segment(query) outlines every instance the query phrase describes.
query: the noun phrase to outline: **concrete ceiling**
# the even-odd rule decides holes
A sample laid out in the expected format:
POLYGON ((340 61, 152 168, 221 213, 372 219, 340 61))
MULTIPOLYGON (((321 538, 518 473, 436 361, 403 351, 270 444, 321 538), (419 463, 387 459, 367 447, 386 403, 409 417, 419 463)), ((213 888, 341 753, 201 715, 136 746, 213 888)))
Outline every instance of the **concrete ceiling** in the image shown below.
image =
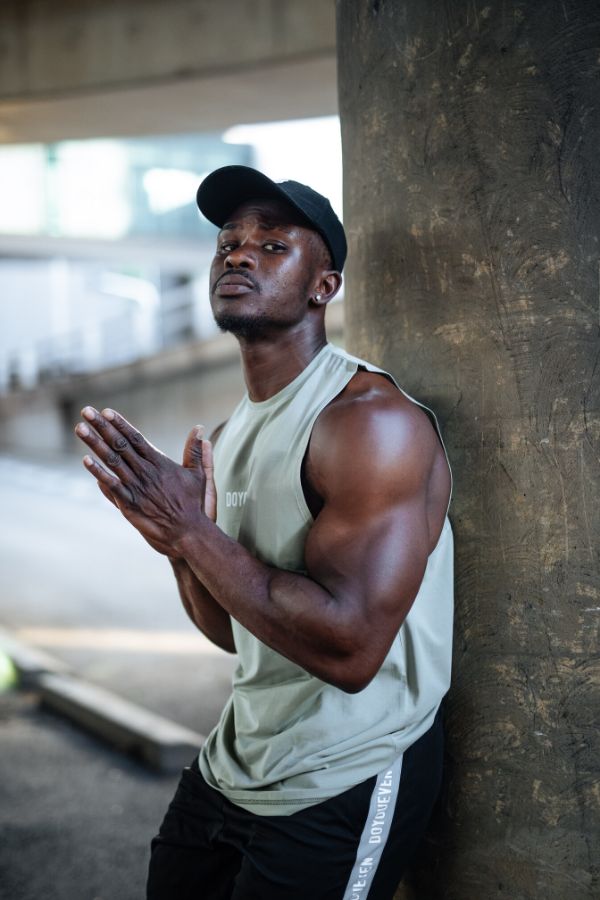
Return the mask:
POLYGON ((335 114, 337 110, 336 58, 332 51, 297 59, 212 72, 210 76, 151 80, 132 87, 57 92, 48 96, 42 95, 0 100, 0 143, 54 142, 67 139, 222 130, 235 124, 335 114))
MULTIPOLYGON (((76 139, 222 131, 233 125, 336 114, 337 88, 334 0, 256 0, 231 0, 225 8, 211 0, 133 0, 124 3, 120 0, 4 0, 0 5, 0 144, 47 143, 76 139)), ((111 242, 0 235, 0 256, 65 256, 89 258, 116 258, 119 253, 160 256, 166 264, 191 265, 198 255, 198 242, 177 242, 177 247, 165 247, 163 241, 129 241, 111 242)))

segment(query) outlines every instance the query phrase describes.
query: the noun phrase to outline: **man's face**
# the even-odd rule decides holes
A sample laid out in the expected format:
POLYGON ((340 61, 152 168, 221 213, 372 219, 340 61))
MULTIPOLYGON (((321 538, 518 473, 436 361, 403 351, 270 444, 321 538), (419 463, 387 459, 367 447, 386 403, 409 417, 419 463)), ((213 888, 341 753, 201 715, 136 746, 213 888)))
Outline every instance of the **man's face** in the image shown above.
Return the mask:
POLYGON ((248 339, 266 336, 270 332, 294 326, 306 315, 319 256, 319 239, 314 232, 300 224, 300 218, 291 206, 278 199, 249 201, 236 208, 218 233, 216 253, 211 266, 210 279, 210 300, 216 323, 223 329, 248 339))

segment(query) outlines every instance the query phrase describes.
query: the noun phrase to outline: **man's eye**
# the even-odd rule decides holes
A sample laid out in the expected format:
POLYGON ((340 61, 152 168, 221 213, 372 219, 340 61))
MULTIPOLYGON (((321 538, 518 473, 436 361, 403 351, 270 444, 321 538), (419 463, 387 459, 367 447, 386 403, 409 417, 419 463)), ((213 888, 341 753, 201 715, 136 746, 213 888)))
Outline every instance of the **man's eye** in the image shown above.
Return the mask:
POLYGON ((219 252, 224 253, 228 253, 235 249, 235 244, 231 242, 226 242, 219 245, 219 252))
POLYGON ((281 252, 285 250, 285 245, 275 242, 270 241, 263 244, 263 247, 269 251, 274 252, 281 252))

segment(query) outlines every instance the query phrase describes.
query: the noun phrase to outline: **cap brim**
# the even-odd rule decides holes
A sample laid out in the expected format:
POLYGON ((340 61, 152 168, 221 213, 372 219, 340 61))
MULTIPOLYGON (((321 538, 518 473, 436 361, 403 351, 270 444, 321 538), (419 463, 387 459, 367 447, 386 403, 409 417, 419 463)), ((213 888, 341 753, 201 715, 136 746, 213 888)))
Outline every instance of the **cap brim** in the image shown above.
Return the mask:
POLYGON ((236 208, 249 200, 275 197, 283 200, 295 209, 306 220, 306 215, 293 201, 279 185, 263 174, 247 166, 233 165, 217 169, 205 178, 200 185, 197 192, 197 205, 205 217, 214 224, 221 227, 236 208))

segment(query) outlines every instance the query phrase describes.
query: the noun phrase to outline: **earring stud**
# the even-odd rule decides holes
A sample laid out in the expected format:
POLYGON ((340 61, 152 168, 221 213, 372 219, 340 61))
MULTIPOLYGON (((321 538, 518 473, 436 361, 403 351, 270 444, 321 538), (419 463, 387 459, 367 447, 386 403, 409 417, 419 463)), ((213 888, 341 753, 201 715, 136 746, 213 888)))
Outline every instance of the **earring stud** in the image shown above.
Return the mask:
POLYGON ((316 301, 320 301, 321 299, 321 295, 320 293, 316 293, 315 295, 315 299, 316 301))

